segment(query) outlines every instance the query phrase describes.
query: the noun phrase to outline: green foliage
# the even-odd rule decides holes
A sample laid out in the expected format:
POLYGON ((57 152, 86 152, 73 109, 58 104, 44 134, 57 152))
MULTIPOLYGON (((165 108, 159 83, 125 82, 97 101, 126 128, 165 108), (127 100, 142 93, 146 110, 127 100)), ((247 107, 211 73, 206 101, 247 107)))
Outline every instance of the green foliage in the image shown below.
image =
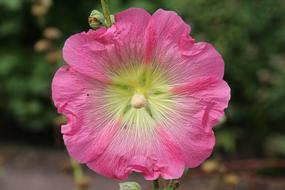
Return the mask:
POLYGON ((232 153, 236 151, 237 145, 237 140, 240 136, 240 132, 236 130, 232 130, 227 129, 220 131, 219 131, 216 136, 216 140, 217 138, 216 144, 220 149, 221 150, 232 153))
POLYGON ((20 9, 22 6, 24 1, 22 0, 1 0, 0 3, 0 7, 4 7, 7 10, 15 11, 20 9))
POLYGON ((264 144, 267 155, 274 156, 282 155, 285 156, 285 135, 278 135, 274 134, 276 135, 271 135, 265 142, 265 144, 264 144))
POLYGON ((50 95, 50 83, 53 72, 53 68, 44 62, 42 57, 34 55, 31 50, 23 51, 25 50, 10 50, 9 52, 5 51, 0 51, 0 83, 1 89, 0 93, 1 99, 0 106, 2 113, 4 110, 1 120, 8 123, 11 119, 26 127, 38 130, 42 128, 51 125, 51 122, 55 115, 54 111, 51 106, 50 95))
MULTIPOLYGON (((225 63, 225 78, 230 84, 232 91, 232 98, 227 113, 227 120, 223 127, 218 129, 218 145, 223 149, 231 151, 240 146, 248 146, 255 150, 262 149, 262 144, 270 134, 284 134, 285 112, 285 12, 285 4, 283 0, 218 0, 183 0, 179 1, 167 0, 154 1, 140 0, 117 0, 111 2, 111 12, 115 13, 130 7, 142 7, 153 13, 158 8, 176 10, 192 28, 192 36, 198 41, 208 41, 214 44, 224 57, 225 63)), ((0 38, 1 42, 0 51, 0 83, 1 87, 0 92, 1 124, 6 125, 12 121, 27 128, 36 130, 45 127, 51 126, 56 111, 50 99, 50 85, 55 67, 48 64, 44 57, 33 51, 33 46, 36 41, 41 38, 41 32, 43 24, 39 19, 32 16, 31 11, 32 1, 12 0, 0 0, 0 38)), ((89 0, 81 2, 75 0, 65 1, 55 1, 45 18, 45 25, 58 27, 63 33, 63 38, 59 41, 60 47, 69 35, 88 29, 87 19, 91 10, 96 9, 100 10, 99 1, 89 0)))

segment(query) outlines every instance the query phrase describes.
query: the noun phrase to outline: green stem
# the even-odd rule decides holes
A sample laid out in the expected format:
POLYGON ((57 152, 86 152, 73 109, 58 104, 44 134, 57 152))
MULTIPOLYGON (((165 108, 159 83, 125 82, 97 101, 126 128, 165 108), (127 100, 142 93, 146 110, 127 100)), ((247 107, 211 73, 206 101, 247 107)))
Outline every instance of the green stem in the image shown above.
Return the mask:
POLYGON ((157 179, 155 181, 154 179, 152 186, 153 184, 153 190, 159 190, 159 180, 157 179))
POLYGON ((167 185, 167 190, 172 190, 172 188, 174 180, 169 180, 168 187, 167 185))
MULTIPOLYGON (((73 170, 73 174, 75 183, 77 184, 83 177, 83 172, 81 167, 79 163, 72 159, 70 160, 73 170)), ((77 190, 84 190, 83 188, 79 187, 77 187, 77 190)))
POLYGON ((110 11, 108 3, 108 0, 101 0, 101 4, 103 11, 104 16, 106 21, 106 25, 107 27, 111 27, 112 24, 110 15, 110 11))
POLYGON ((165 190, 175 190, 179 188, 179 181, 176 179, 172 179, 171 181, 170 179, 167 187, 165 190))

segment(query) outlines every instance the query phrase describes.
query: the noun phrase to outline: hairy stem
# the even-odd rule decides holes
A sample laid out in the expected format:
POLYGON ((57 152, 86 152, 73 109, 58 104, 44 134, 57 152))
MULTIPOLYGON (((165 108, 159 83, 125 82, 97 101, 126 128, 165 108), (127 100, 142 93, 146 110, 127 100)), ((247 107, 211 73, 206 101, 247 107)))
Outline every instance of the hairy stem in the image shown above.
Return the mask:
POLYGON ((105 18, 106 22, 106 26, 108 27, 111 27, 112 24, 110 14, 109 4, 107 3, 109 3, 108 0, 101 0, 101 5, 103 10, 103 14, 105 18))

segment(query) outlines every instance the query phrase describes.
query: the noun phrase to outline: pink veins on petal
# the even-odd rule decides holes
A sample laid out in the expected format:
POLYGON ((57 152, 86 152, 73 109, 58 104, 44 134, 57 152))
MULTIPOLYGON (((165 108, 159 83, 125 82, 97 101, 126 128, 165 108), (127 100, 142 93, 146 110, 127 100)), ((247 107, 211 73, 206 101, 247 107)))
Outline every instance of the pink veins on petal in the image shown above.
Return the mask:
POLYGON ((141 172, 147 180, 152 180, 161 177, 168 179, 180 178, 185 168, 197 167, 211 155, 215 142, 215 138, 212 128, 222 117, 230 99, 230 88, 223 79, 224 63, 221 56, 212 45, 202 42, 197 43, 189 36, 190 28, 174 11, 157 10, 152 16, 143 9, 131 8, 115 15, 115 23, 110 29, 103 28, 73 35, 66 42, 63 49, 63 54, 66 64, 57 71, 52 82, 52 95, 54 103, 60 113, 64 114, 68 119, 68 123, 62 126, 62 132, 65 144, 71 156, 100 174, 111 178, 126 179, 131 172, 141 172))

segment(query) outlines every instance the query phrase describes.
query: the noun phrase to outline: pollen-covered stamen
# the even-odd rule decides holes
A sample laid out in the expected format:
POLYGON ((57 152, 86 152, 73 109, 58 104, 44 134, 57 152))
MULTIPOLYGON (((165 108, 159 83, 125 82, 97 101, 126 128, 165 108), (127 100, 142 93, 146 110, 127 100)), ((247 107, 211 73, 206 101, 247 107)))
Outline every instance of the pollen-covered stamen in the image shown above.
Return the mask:
POLYGON ((134 108, 139 109, 145 106, 147 102, 147 101, 144 95, 143 94, 135 93, 132 98, 131 101, 131 106, 134 108))

